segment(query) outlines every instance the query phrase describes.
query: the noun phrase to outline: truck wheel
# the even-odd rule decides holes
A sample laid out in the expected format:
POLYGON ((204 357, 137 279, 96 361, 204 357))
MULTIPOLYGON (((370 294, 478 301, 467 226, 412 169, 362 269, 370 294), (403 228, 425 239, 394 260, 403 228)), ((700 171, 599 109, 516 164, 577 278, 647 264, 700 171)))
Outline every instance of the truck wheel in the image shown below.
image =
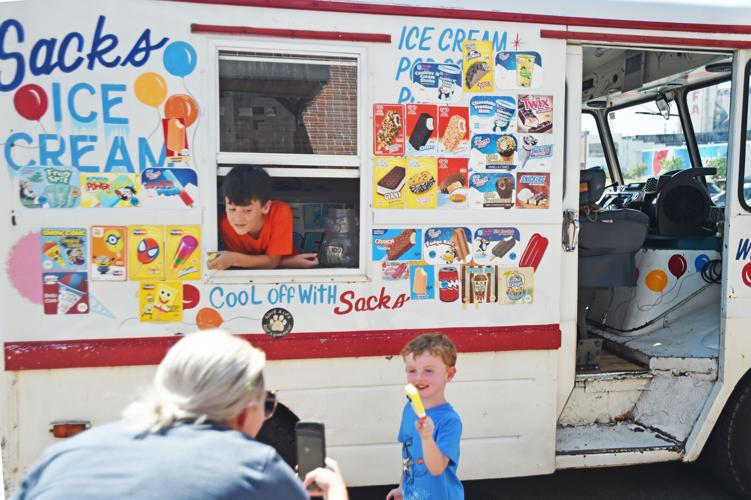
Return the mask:
POLYGON ((742 498, 751 499, 751 377, 746 376, 745 381, 741 383, 729 400, 710 437, 708 449, 707 463, 726 486, 742 498))
POLYGON ((279 403, 273 417, 265 422, 256 437, 258 441, 271 446, 275 448, 277 452, 285 461, 289 465, 294 469, 297 463, 296 450, 295 425, 299 418, 286 407, 279 403))

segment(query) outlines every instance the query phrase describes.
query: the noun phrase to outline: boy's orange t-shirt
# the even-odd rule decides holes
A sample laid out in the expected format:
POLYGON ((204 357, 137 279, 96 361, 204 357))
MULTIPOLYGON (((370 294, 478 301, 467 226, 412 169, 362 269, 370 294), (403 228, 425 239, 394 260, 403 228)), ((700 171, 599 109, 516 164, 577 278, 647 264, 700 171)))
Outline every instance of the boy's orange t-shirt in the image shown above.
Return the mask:
POLYGON ((271 200, 269 213, 265 215, 265 220, 258 238, 253 238, 250 234, 238 235, 229 223, 227 216, 223 213, 220 218, 219 227, 219 233, 226 246, 227 250, 252 255, 286 256, 293 254, 293 221, 292 210, 288 204, 277 200, 271 200))

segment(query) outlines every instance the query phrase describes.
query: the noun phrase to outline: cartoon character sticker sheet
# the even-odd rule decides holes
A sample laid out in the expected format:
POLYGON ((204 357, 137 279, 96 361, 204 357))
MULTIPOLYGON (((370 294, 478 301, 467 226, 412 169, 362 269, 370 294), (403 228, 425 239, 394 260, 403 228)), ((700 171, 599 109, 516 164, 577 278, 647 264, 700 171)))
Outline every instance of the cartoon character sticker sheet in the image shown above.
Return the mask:
POLYGON ((181 281, 173 281, 153 282, 147 281, 140 284, 139 299, 139 319, 143 322, 169 322, 182 321, 183 307, 183 286, 181 281))
POLYGON ((544 209, 549 208, 550 198, 550 173, 519 173, 516 191, 516 204, 517 208, 532 209, 544 209))
POLYGON ((91 230, 90 247, 90 275, 92 281, 125 281, 127 277, 127 251, 126 247, 127 233, 127 227, 107 226, 93 226, 91 230))
POLYGON ((467 263, 472 258, 471 245, 471 233, 469 229, 464 227, 460 227, 450 228, 429 228, 425 231, 424 252, 424 259, 427 263, 440 265, 459 264, 467 263))
POLYGON ((145 226, 129 226, 128 231, 128 239, 127 243, 129 275, 130 280, 163 280, 165 276, 164 253, 164 226, 147 225, 145 226))
POLYGON ((87 272, 44 272, 42 276, 43 290, 43 311, 47 315, 85 314, 89 312, 89 300, 87 272))
POLYGON ((402 156, 405 152, 404 125, 404 106, 395 104, 374 104, 373 108, 374 126, 374 154, 377 156, 402 156))
POLYGON ((83 228, 42 228, 40 232, 42 267, 43 271, 87 271, 87 230, 83 228))
POLYGON ((73 168, 49 166, 47 167, 24 167, 18 170, 15 181, 17 185, 19 199, 22 206, 26 208, 73 208, 79 205, 81 196, 80 185, 80 175, 78 169, 73 168))
POLYGON ((80 175, 82 195, 81 206, 87 208, 130 208, 139 206, 140 202, 138 195, 140 188, 137 174, 102 173, 80 175))
POLYGON ((167 226, 165 231, 166 239, 166 280, 198 280, 201 276, 200 226, 195 225, 193 226, 167 226))
POLYGON ((479 264, 492 264, 497 265, 506 263, 510 264, 515 262, 519 251, 520 233, 518 229, 513 227, 495 227, 493 228, 481 228, 475 231, 474 237, 472 241, 473 254, 473 260, 479 264))
POLYGON ((493 89, 493 63, 492 59, 493 51, 492 41, 488 40, 473 40, 462 42, 462 54, 464 78, 464 90, 468 92, 491 92, 493 89))
POLYGON ((406 207, 412 209, 431 209, 437 207, 437 163, 436 158, 407 158, 406 181, 407 188, 406 193, 406 207))
POLYGON ((465 158, 438 158, 437 172, 438 176, 438 208, 445 209, 462 209, 468 207, 468 160, 465 158))
POLYGON ((374 157, 374 181, 373 204, 374 208, 402 209, 405 208, 406 161, 404 158, 384 157, 374 157))
POLYGON ((470 137, 468 108, 461 106, 438 106, 438 153, 444 157, 466 157, 469 150, 469 137, 470 137))
POLYGON ((146 168, 141 175, 141 184, 143 199, 143 207, 148 208, 192 208, 198 196, 197 175, 194 170, 187 168, 174 168, 146 168))
POLYGON ((511 96, 489 95, 478 95, 471 97, 469 106, 470 122, 470 127, 472 134, 491 134, 510 133, 516 130, 516 114, 517 108, 516 99, 511 96))
POLYGON ((372 251, 374 261, 388 260, 389 261, 409 261, 422 260, 422 230, 409 228, 407 229, 373 229, 372 251))
POLYGON ((412 94, 416 102, 433 102, 454 103, 460 101, 463 96, 461 68, 457 65, 448 63, 418 62, 411 67, 412 94))
POLYGON ((514 206, 515 196, 515 180, 513 174, 503 173, 473 173, 470 177, 470 186, 469 197, 470 208, 504 208, 509 209, 514 206))
POLYGON ((519 133, 552 133, 553 121, 553 96, 525 95, 518 95, 517 106, 517 129, 519 133))
POLYGON ((406 149, 407 154, 413 156, 435 156, 436 152, 437 122, 437 106, 428 104, 407 104, 405 108, 406 110, 406 136, 407 140, 406 149))
POLYGON ((516 52, 502 51, 495 54, 495 86, 499 89, 504 89, 521 90, 539 88, 542 84, 543 77, 542 60, 540 53, 529 51, 520 51, 516 52))

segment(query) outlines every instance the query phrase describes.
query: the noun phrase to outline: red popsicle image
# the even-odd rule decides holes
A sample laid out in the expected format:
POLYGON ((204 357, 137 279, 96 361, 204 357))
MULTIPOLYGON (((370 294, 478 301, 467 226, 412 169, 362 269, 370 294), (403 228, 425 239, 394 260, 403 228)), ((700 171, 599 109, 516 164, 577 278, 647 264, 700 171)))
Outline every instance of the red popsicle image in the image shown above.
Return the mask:
POLYGON ((531 237, 522 255, 519 263, 519 267, 533 267, 535 271, 536 271, 547 248, 548 244, 548 239, 538 233, 534 233, 531 237))

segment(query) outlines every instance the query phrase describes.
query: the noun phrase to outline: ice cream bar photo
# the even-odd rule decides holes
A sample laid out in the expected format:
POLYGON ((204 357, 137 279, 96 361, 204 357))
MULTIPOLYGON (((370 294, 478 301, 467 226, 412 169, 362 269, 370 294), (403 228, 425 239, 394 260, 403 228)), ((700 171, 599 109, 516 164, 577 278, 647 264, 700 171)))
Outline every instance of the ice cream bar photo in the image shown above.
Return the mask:
POLYGON ((406 384, 405 387, 405 392, 409 400, 416 415, 421 419, 426 417, 426 413, 422 402, 419 395, 417 388, 412 384, 406 384))
POLYGON ((194 252, 198 245, 198 241, 193 235, 184 235, 179 242, 178 248, 173 259, 172 265, 172 269, 176 270, 186 262, 194 252))
POLYGON ((466 259, 470 254, 469 246, 466 237, 465 232, 463 228, 455 228, 452 232, 451 242, 456 252, 457 258, 460 262, 466 262, 466 259))
POLYGON ((395 166, 384 175, 377 183, 377 192, 382 195, 396 191, 400 191, 403 187, 405 183, 405 167, 395 166))
POLYGON ((508 237, 498 242, 491 250, 492 254, 496 257, 501 258, 507 254, 514 246, 516 242, 513 236, 508 236, 508 237))
POLYGON ((409 142, 416 151, 420 151, 427 143, 435 128, 435 122, 434 117, 427 113, 421 113, 409 138, 409 142))
POLYGON ((170 118, 167 123, 166 142, 166 147, 177 155, 181 154, 186 147, 186 134, 185 125, 179 120, 175 118, 170 118))
POLYGON ((419 267, 414 270, 413 293, 416 295, 425 295, 427 292, 427 274, 425 270, 419 267))
POLYGON ((182 184, 176 177, 169 169, 163 169, 163 175, 166 181, 168 181, 172 183, 174 187, 180 191, 178 195, 185 205, 192 208, 195 202, 186 190, 182 184))
POLYGON ((393 238, 392 244, 387 249, 387 256, 388 260, 395 260, 402 256, 406 252, 416 244, 416 233, 414 229, 406 229, 393 238))
POLYGON ((547 248, 548 244, 548 239, 538 233, 534 233, 531 237, 520 259, 519 267, 531 267, 536 271, 547 248))

